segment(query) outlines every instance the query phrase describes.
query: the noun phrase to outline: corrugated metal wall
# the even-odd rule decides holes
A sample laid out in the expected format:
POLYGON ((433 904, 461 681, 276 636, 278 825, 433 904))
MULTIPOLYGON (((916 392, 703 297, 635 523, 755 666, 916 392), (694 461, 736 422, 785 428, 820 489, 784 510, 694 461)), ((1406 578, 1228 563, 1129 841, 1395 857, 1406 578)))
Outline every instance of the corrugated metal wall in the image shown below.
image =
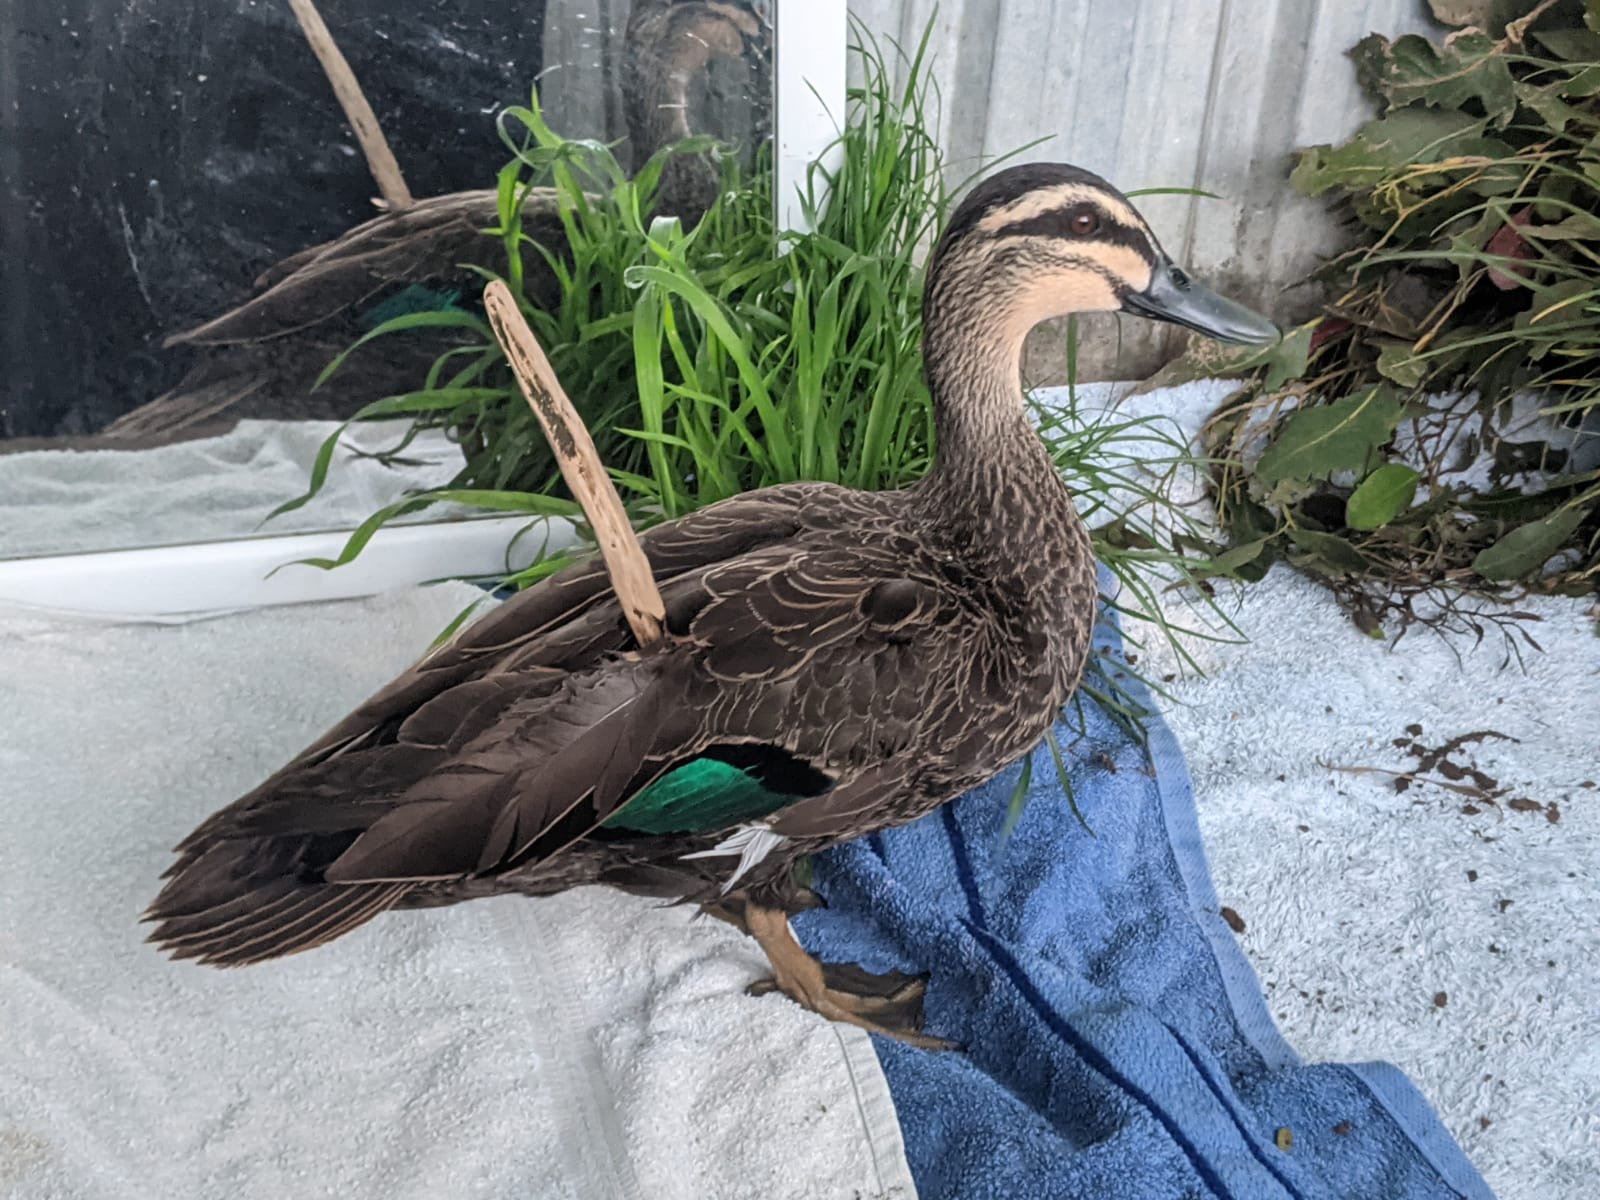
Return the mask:
MULTIPOLYGON (((1293 148, 1346 137, 1373 110, 1358 88, 1347 50, 1369 32, 1397 33, 1433 29, 1423 0, 851 0, 852 13, 874 34, 913 48, 930 20, 936 21, 931 46, 933 75, 943 96, 943 134, 957 174, 1041 136, 1054 135, 1028 157, 1066 160, 1103 174, 1124 189, 1179 186, 1206 189, 1223 198, 1153 197, 1138 201, 1175 259, 1283 320, 1302 316, 1311 304, 1307 295, 1286 292, 1339 237, 1322 204, 1293 194, 1286 183, 1293 148)), ((1122 321, 1120 357, 1110 348, 1117 332, 1108 320, 1096 320, 1087 368, 1097 376, 1144 374, 1182 342, 1132 319, 1122 321)), ((1036 376, 1058 367, 1060 338, 1038 338, 1030 364, 1036 376)))

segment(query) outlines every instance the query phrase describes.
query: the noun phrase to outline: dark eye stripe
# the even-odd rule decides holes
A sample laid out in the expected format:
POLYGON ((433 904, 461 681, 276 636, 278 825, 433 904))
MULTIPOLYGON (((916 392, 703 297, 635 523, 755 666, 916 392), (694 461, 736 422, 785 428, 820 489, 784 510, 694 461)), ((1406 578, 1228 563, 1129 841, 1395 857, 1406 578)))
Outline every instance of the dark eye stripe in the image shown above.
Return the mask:
POLYGON ((1080 240, 1090 240, 1124 246, 1149 259, 1153 258, 1153 249, 1150 240, 1143 230, 1117 222, 1107 214, 1098 211, 1099 227, 1094 233, 1086 235, 1074 233, 1071 227, 1072 220, 1085 210, 1080 206, 1074 205, 1008 224, 997 231, 994 237, 1035 236, 1080 240))
MULTIPOLYGON (((1105 264, 1085 255, 1077 254, 1068 254, 1055 261, 1063 261, 1087 273, 1097 275, 1103 279, 1117 296, 1121 297, 1130 290, 1129 281, 1105 264)), ((1000 249, 997 253, 1000 257, 1011 262, 1025 261, 1027 252, 1020 247, 1000 249)))

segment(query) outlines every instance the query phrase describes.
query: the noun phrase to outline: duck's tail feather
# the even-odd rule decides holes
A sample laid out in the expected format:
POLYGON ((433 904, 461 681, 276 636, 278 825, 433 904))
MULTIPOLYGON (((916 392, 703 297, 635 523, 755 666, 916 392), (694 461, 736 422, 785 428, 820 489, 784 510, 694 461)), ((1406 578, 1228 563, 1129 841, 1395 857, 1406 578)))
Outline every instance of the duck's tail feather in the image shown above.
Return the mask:
POLYGON ((191 959, 214 966, 242 966, 307 950, 345 934, 402 901, 415 885, 402 882, 331 884, 304 872, 308 838, 246 838, 216 842, 181 859, 143 918, 155 925, 149 939, 175 959, 191 959))

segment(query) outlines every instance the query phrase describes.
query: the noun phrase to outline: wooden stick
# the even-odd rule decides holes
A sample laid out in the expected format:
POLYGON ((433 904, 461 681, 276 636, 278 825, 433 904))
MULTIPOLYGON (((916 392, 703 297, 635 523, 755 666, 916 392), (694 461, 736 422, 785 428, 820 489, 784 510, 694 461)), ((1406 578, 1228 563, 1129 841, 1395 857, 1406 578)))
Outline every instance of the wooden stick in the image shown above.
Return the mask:
POLYGON ((489 319, 526 399, 545 432, 565 480, 594 529, 604 561, 630 627, 641 647, 661 638, 665 618, 664 605, 649 564, 584 423, 564 391, 547 358, 506 285, 497 279, 486 287, 483 298, 489 319))
POLYGON ((394 212, 410 207, 414 200, 373 110, 346 59, 341 52, 312 0, 288 0, 290 5, 314 53, 320 62, 364 154, 368 167, 382 194, 388 211, 394 212))

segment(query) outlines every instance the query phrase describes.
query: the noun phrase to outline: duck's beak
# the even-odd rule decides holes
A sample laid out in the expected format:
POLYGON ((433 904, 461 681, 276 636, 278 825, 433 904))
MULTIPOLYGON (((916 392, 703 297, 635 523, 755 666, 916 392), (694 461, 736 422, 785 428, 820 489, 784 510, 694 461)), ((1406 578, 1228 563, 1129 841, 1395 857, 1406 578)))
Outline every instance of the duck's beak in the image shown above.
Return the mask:
POLYGON ((1143 292, 1131 292, 1123 298, 1123 311, 1189 328, 1221 342, 1235 344, 1265 344, 1277 341, 1282 334, 1271 321, 1198 283, 1179 267, 1164 258, 1155 268, 1150 285, 1143 292))

